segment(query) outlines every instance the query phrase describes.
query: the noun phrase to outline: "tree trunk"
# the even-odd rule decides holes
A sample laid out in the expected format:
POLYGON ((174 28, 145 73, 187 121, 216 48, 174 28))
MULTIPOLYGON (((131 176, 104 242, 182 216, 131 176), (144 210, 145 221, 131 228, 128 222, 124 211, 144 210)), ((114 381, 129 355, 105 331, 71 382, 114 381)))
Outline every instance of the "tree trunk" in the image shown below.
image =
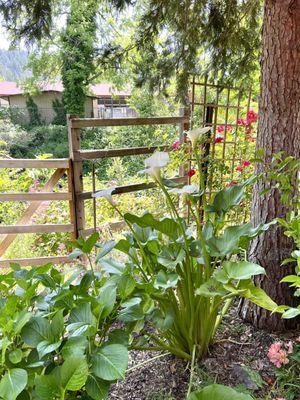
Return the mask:
MULTIPOLYGON (((257 147, 265 150, 265 163, 269 162, 273 154, 283 150, 286 155, 291 155, 300 158, 300 0, 266 0, 264 10, 263 34, 262 43, 261 87, 257 147)), ((280 280, 286 275, 294 272, 293 267, 281 267, 282 260, 290 256, 294 243, 286 237, 279 226, 274 226, 264 234, 255 239, 250 246, 249 258, 266 268, 267 275, 254 280, 256 285, 262 288, 279 304, 295 304, 296 299, 287 284, 281 284, 280 280)), ((252 222, 255 227, 260 223, 266 223, 277 217, 284 217, 288 211, 288 207, 283 206, 280 201, 280 195, 276 189, 263 196, 259 193, 269 185, 259 181, 254 187, 252 202, 252 222)), ((295 327, 296 320, 282 320, 280 314, 271 314, 265 310, 244 301, 240 308, 240 315, 247 321, 259 328, 265 328, 272 331, 295 327)), ((264 165, 257 165, 257 172, 264 170, 264 165)))

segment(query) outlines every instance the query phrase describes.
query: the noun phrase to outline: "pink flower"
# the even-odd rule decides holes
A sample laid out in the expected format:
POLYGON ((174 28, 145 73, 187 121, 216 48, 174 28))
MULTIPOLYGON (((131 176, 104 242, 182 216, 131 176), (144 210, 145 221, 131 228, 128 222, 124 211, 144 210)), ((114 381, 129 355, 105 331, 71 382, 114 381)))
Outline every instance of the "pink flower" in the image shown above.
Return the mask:
POLYGON ((172 145, 172 149, 174 150, 178 149, 180 145, 180 141, 178 140, 176 140, 172 145))
POLYGON ((255 122, 257 122, 258 118, 258 113, 257 113, 251 108, 250 108, 247 113, 247 123, 249 124, 255 122))
POLYGON ((240 126, 245 126, 247 124, 246 119, 242 118, 240 118, 237 120, 237 124, 240 126))
POLYGON ((282 343, 280 342, 274 342, 270 347, 267 355, 271 363, 272 363, 278 368, 289 363, 289 360, 287 356, 287 352, 286 351, 282 349, 282 343))
POLYGON ((242 172, 243 171, 243 167, 241 166, 237 166, 236 169, 236 171, 242 172))
POLYGON ((195 175, 196 174, 196 170, 194 169, 190 169, 187 174, 189 178, 190 177, 191 177, 195 175))
POLYGON ((225 126, 223 125, 221 125, 217 127, 217 132, 220 133, 224 132, 225 128, 225 126))
POLYGON ((243 161, 242 165, 243 167, 247 167, 250 166, 251 163, 248 161, 243 161))
POLYGON ((220 143, 224 141, 224 138, 220 136, 216 137, 214 142, 215 144, 220 143))

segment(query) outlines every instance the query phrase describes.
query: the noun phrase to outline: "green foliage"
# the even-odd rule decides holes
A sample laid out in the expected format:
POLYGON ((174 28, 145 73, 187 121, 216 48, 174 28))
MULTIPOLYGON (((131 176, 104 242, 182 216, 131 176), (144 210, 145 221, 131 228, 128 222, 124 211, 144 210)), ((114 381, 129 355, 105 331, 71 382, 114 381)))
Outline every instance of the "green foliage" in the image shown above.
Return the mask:
MULTIPOLYGON (((47 399, 52 398, 67 399, 84 398, 88 395, 95 400, 106 398, 110 384, 124 377, 128 361, 128 333, 114 328, 120 305, 117 282, 102 271, 95 271, 91 261, 89 271, 80 266, 72 271, 62 272, 48 265, 31 269, 22 269, 16 265, 12 265, 12 270, 0 277, 1 302, 0 307, 1 358, 0 363, 0 397, 6 400, 16 400, 20 394, 22 398, 47 399), (107 295, 114 292, 114 296, 107 295)), ((81 239, 72 244, 77 247, 76 252, 91 260, 91 253, 99 238, 98 234, 94 234, 85 241, 81 239)), ((123 301, 129 300, 127 295, 122 294, 123 301)))
POLYGON ((29 125, 32 126, 37 126, 42 125, 41 115, 40 114, 37 106, 31 96, 29 96, 26 100, 26 105, 29 116, 29 125))
POLYGON ((254 400, 250 395, 243 394, 238 392, 231 388, 222 385, 214 384, 209 386, 208 386, 201 390, 193 393, 189 396, 187 400, 242 400, 254 400))
POLYGON ((94 0, 84 0, 79 2, 76 0, 70 0, 70 13, 67 19, 67 27, 61 38, 63 51, 62 52, 62 81, 64 86, 63 99, 66 110, 68 114, 84 115, 84 110, 85 102, 89 80, 94 72, 95 68, 93 60, 96 38, 96 16, 98 5, 98 1, 94 0))
POLYGON ((240 3, 235 0, 203 1, 192 2, 188 1, 180 2, 173 0, 148 1, 144 12, 140 19, 136 37, 136 43, 143 56, 136 67, 139 84, 149 82, 152 88, 166 88, 175 75, 179 95, 184 99, 187 95, 190 74, 197 74, 206 75, 226 81, 239 79, 243 81, 253 78, 253 74, 258 68, 258 55, 260 43, 260 28, 262 8, 262 0, 248 0, 240 3), (168 35, 164 35, 164 31, 168 31, 168 35))
MULTIPOLYGON (((289 214, 286 220, 282 219, 278 219, 279 223, 283 226, 285 235, 292 238, 294 240, 296 248, 291 254, 291 257, 283 261, 283 265, 290 264, 295 265, 295 275, 289 275, 284 277, 280 282, 290 284, 291 288, 295 288, 294 296, 300 297, 300 216, 299 212, 295 213, 293 212, 289 214)), ((283 317, 288 319, 296 317, 300 315, 300 305, 297 307, 291 307, 283 306, 282 309, 284 310, 283 317)))
POLYGON ((52 122, 52 124, 57 125, 65 125, 66 123, 66 117, 67 113, 64 106, 63 102, 58 99, 54 99, 56 100, 53 100, 52 105, 55 112, 55 116, 52 122))
POLYGON ((226 220, 228 213, 238 208, 245 194, 245 187, 251 184, 251 180, 224 189, 218 192, 209 205, 204 192, 199 150, 195 150, 193 157, 197 159, 200 173, 198 185, 187 186, 179 188, 168 180, 162 178, 159 171, 162 165, 155 166, 155 160, 167 157, 165 153, 155 154, 147 160, 147 166, 151 165, 149 172, 165 196, 170 217, 159 219, 147 212, 140 217, 129 213, 122 214, 116 203, 112 203, 112 207, 122 216, 131 232, 115 244, 115 249, 128 256, 124 264, 104 256, 98 259, 99 265, 119 281, 120 275, 133 276, 139 274, 140 284, 134 288, 127 282, 134 298, 121 304, 123 308, 119 317, 122 321, 139 323, 144 342, 154 342, 157 348, 168 350, 177 356, 191 360, 194 350, 199 358, 206 354, 216 332, 234 297, 241 296, 271 311, 275 310, 277 306, 261 289, 255 287, 250 281, 253 276, 265 273, 264 269, 258 265, 248 262, 245 256, 250 239, 268 228, 269 224, 254 228, 249 224, 229 226, 226 220), (184 193, 182 201, 190 204, 190 224, 180 216, 177 202, 173 196, 184 193), (142 327, 146 321, 154 327, 158 333, 149 334, 148 330, 142 327), (198 205, 200 198, 205 206, 202 221, 198 205))

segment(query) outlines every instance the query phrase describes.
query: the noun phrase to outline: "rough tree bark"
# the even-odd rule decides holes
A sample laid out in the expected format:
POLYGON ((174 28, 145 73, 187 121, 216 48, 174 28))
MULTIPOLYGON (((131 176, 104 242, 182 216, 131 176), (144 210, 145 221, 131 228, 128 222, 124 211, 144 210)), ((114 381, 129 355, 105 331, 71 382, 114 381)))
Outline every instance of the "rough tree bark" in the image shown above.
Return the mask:
MULTIPOLYGON (((261 90, 259 110, 259 118, 257 148, 265 149, 265 162, 270 161, 272 154, 281 151, 298 158, 300 157, 300 0, 265 0, 262 40, 261 90)), ((291 304, 296 302, 287 285, 279 283, 282 277, 293 271, 290 267, 282 267, 281 263, 285 258, 289 257, 294 244, 285 236, 279 226, 275 226, 252 242, 249 254, 251 260, 263 266, 267 272, 267 276, 256 278, 255 283, 262 288, 279 304, 291 304)), ((258 182, 254 188, 252 202, 252 220, 254 227, 260 223, 266 223, 277 217, 283 217, 289 209, 281 204, 279 194, 275 189, 261 197, 259 193, 266 187, 262 182, 258 182)), ((257 327, 275 331, 287 329, 295 326, 295 320, 282 320, 279 314, 270 315, 267 311, 244 301, 240 308, 240 315, 247 321, 257 327)), ((264 165, 257 165, 258 172, 263 171, 264 165)))

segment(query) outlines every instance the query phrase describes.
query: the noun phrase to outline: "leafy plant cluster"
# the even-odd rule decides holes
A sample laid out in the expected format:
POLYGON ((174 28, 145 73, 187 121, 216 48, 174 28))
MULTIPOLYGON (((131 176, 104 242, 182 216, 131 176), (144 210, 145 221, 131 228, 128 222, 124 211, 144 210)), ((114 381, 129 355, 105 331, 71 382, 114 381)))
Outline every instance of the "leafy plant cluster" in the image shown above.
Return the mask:
MULTIPOLYGON (((124 377, 128 360, 128 334, 114 325, 116 321, 121 301, 125 302, 131 293, 123 282, 108 276, 104 271, 94 271, 92 263, 91 270, 87 271, 80 267, 64 273, 48 265, 27 270, 14 265, 11 271, 0 276, 1 301, 0 306, 0 339, 1 359, 0 368, 2 377, 0 383, 0 397, 5 400, 24 399, 98 399, 106 398, 111 383, 124 377)), ((86 241, 80 240, 74 244, 81 253, 88 257, 98 239, 98 235, 94 234, 86 241)))
POLYGON ((263 267, 247 261, 247 247, 251 239, 268 228, 270 224, 253 227, 249 224, 233 225, 226 222, 226 215, 241 204, 246 188, 251 183, 251 179, 219 191, 211 202, 207 201, 198 145, 199 135, 203 130, 199 129, 189 132, 192 144, 192 155, 197 161, 199 174, 198 185, 178 185, 172 180, 163 178, 160 170, 168 164, 168 153, 156 153, 145 161, 146 171, 154 179, 166 200, 170 216, 159 220, 154 215, 147 213, 140 217, 129 213, 122 213, 112 198, 113 188, 101 191, 94 197, 105 197, 129 227, 129 233, 111 247, 127 255, 126 263, 121 263, 109 258, 98 261, 101 267, 109 265, 110 272, 117 276, 126 272, 130 276, 139 275, 141 282, 134 301, 128 304, 124 312, 136 321, 146 321, 155 327, 156 334, 143 329, 144 343, 139 339, 137 345, 145 349, 154 342, 154 348, 167 350, 180 357, 193 360, 206 354, 217 330, 233 299, 237 296, 241 296, 271 311, 275 310, 277 306, 263 291, 252 284, 251 277, 265 273, 263 267), (183 204, 189 203, 189 221, 181 217, 181 202, 177 203, 177 196, 181 197, 183 204), (149 308, 145 314, 144 302, 149 303, 149 308))

